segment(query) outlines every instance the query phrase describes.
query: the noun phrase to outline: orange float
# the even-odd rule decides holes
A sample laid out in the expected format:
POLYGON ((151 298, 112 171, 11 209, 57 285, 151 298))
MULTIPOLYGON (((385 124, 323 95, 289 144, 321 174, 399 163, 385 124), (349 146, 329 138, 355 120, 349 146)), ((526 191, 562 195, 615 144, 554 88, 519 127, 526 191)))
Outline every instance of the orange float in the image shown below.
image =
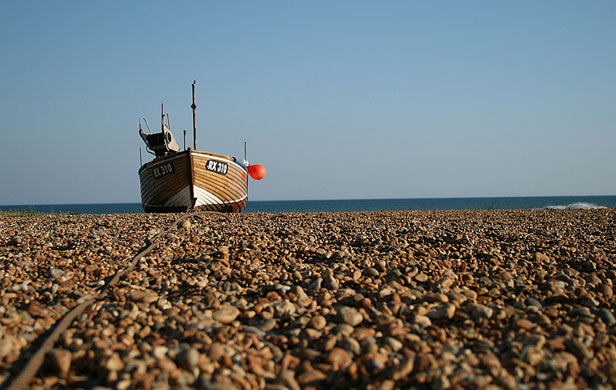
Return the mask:
POLYGON ((258 164, 253 164, 255 165, 249 165, 248 170, 248 172, 252 178, 256 180, 260 180, 264 178, 266 174, 266 170, 262 165, 258 164))

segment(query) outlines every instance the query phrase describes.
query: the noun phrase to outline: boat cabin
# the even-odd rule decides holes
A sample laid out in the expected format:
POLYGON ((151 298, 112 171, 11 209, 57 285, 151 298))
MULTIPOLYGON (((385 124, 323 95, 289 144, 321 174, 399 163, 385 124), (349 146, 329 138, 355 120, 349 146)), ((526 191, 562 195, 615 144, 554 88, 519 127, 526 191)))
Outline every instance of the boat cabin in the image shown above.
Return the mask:
POLYGON ((161 133, 152 133, 148 123, 146 119, 142 117, 139 122, 139 133, 145 144, 149 152, 156 155, 156 157, 163 157, 169 154, 180 152, 180 147, 170 130, 169 117, 168 113, 163 113, 162 118, 161 133), (142 119, 147 127, 147 132, 142 126, 142 119), (165 123, 165 116, 167 119, 167 123, 165 123))

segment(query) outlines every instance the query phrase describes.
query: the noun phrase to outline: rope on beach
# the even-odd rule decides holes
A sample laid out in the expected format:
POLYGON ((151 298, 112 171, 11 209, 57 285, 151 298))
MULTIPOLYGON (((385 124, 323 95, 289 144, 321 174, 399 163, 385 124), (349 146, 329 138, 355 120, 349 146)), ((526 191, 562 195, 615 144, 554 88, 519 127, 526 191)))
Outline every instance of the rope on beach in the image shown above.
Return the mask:
POLYGON ((79 316, 91 305, 95 302, 101 300, 106 297, 108 289, 118 283, 121 277, 131 272, 140 260, 158 246, 159 240, 165 236, 175 228, 181 222, 189 218, 202 215, 209 214, 224 216, 229 220, 229 215, 214 211, 197 211, 183 215, 178 218, 165 230, 156 235, 153 239, 148 242, 146 247, 139 251, 132 259, 127 267, 117 272, 110 281, 103 286, 97 296, 89 299, 81 303, 72 309, 67 313, 55 324, 49 329, 53 329, 44 341, 40 347, 28 361, 20 372, 11 382, 7 390, 19 390, 27 388, 33 378, 37 373, 42 365, 46 354, 51 350, 62 333, 66 331, 75 319, 79 316))

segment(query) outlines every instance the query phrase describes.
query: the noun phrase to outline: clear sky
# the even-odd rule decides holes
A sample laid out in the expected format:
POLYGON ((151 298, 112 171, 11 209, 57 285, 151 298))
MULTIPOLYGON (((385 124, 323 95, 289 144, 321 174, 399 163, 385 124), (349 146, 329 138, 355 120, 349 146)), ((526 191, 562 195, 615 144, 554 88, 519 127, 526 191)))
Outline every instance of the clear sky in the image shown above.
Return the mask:
POLYGON ((138 117, 145 116, 158 129, 161 102, 171 116, 171 127, 181 146, 183 129, 192 129, 191 82, 197 80, 198 149, 243 157, 243 143, 248 141, 248 160, 266 166, 268 176, 260 182, 250 181, 250 200, 568 195, 615 195, 616 187, 616 1, 610 1, 306 1, 23 1, 4 1, 0 29, 0 146, 0 204, 140 202, 138 117))

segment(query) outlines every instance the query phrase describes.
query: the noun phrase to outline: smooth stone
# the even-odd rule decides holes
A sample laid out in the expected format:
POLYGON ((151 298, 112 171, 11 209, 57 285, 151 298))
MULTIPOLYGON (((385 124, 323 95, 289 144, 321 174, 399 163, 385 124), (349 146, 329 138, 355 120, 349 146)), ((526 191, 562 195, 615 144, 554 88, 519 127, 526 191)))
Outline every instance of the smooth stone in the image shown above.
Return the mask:
POLYGON ((308 286, 308 290, 311 291, 316 291, 320 290, 322 285, 323 279, 319 277, 319 278, 314 279, 308 286))
POLYGON ((152 351, 152 356, 159 360, 164 358, 169 350, 166 346, 161 345, 154 347, 154 349, 152 351))
POLYGON ((226 351, 225 347, 221 344, 217 342, 216 342, 211 345, 211 346, 208 352, 208 356, 211 360, 215 361, 219 361, 220 360, 226 355, 226 351))
POLYGON ((501 367, 501 363, 499 359, 495 354, 488 350, 484 353, 482 353, 479 357, 480 364, 485 367, 492 368, 499 368, 501 367))
POLYGON ((577 357, 578 359, 582 361, 592 357, 592 353, 588 349, 578 338, 570 338, 565 341, 565 345, 567 350, 577 357))
POLYGON ((161 369, 162 371, 170 373, 171 372, 177 369, 176 365, 171 359, 167 358, 163 358, 157 362, 157 367, 161 369))
POLYGON ((572 317, 592 317, 592 315, 590 311, 587 307, 577 307, 575 308, 568 313, 572 317))
POLYGON ((298 383, 301 385, 306 385, 311 384, 314 382, 325 380, 328 376, 321 371, 316 369, 312 369, 301 374, 296 378, 298 383))
POLYGON ((309 348, 304 348, 299 351, 299 355, 298 356, 305 360, 312 361, 314 361, 320 358, 321 354, 321 352, 314 349, 307 347, 309 348))
POLYGON ((378 355, 375 356, 366 360, 365 367, 368 371, 369 372, 376 373, 382 370, 385 366, 385 360, 382 356, 378 355))
POLYGON ((326 318, 320 315, 316 315, 310 319, 309 324, 311 327, 317 330, 322 330, 327 324, 326 318))
POLYGON ((12 338, 6 337, 1 339, 0 340, 0 360, 7 356, 13 349, 14 348, 14 344, 12 340, 12 338))
POLYGON ((374 268, 370 267, 364 269, 364 275, 368 276, 369 277, 375 277, 379 276, 379 271, 374 268))
POLYGON ((452 278, 446 277, 441 278, 436 284, 439 287, 443 289, 449 289, 455 282, 452 278))
POLYGON ((422 283, 427 281, 428 280, 428 276, 424 273, 422 272, 417 273, 414 278, 417 282, 421 282, 422 283))
POLYGON ((405 378, 411 374, 414 368, 414 357, 412 356, 405 359, 397 366, 393 370, 391 377, 394 381, 397 381, 405 378))
POLYGON ((363 317, 360 312, 353 308, 346 306, 344 306, 338 309, 336 318, 337 318, 339 322, 349 324, 347 325, 355 326, 359 325, 363 321, 363 317))
POLYGON ((350 336, 353 332, 354 331, 354 327, 348 324, 344 323, 339 323, 333 328, 332 333, 333 333, 342 337, 346 337, 350 336))
POLYGON ((538 350, 534 348, 530 348, 527 352, 524 360, 532 366, 536 366, 540 364, 543 360, 544 356, 543 352, 538 350))
POLYGON ((134 301, 147 303, 149 304, 154 302, 158 299, 158 295, 156 294, 157 293, 138 290, 134 290, 129 293, 129 298, 134 301))
POLYGON ((260 326, 260 328, 263 332, 267 332, 271 331, 275 328, 277 323, 275 319, 272 318, 267 320, 260 326))
POLYGON ((433 324, 432 323, 429 317, 422 315, 415 315, 414 318, 413 323, 421 327, 421 328, 425 328, 430 326, 433 324))
POLYGON ((431 320, 436 320, 449 319, 453 318, 456 310, 455 305, 451 304, 442 304, 432 309, 427 315, 431 320))
MULTIPOLYGON (((322 333, 321 331, 311 328, 305 328, 303 331, 308 337, 314 339, 318 339, 321 337, 322 333)), ((294 331, 298 331, 301 329, 297 328, 299 329, 294 329, 294 331)))
POLYGON ((536 307, 540 309, 542 308, 542 304, 536 299, 532 297, 527 297, 529 298, 526 298, 525 302, 527 306, 532 306, 536 307))
POLYGON ((113 353, 106 362, 105 364, 105 368, 110 371, 119 371, 123 369, 125 365, 123 361, 120 357, 118 353, 113 353))
POLYGON ((386 337, 384 341, 386 345, 387 345, 395 352, 399 351, 403 346, 402 342, 401 342, 396 339, 392 337, 386 337))
POLYGON ((351 365, 353 359, 349 353, 345 350, 341 348, 336 347, 331 350, 326 359, 326 361, 330 363, 334 366, 334 370, 344 369, 351 365))
POLYGON ((224 305, 214 312, 212 316, 213 319, 224 324, 228 324, 234 321, 238 316, 241 312, 234 306, 224 305))
POLYGON ((472 318, 477 320, 478 319, 489 319, 492 317, 493 313, 493 309, 484 305, 476 305, 472 312, 471 313, 472 318))
POLYGON ((291 316, 295 313, 296 309, 295 305, 291 302, 287 300, 280 300, 271 304, 274 309, 276 317, 285 318, 291 316))
POLYGON ((50 361, 52 367, 58 376, 64 378, 67 376, 70 369, 72 356, 70 351, 62 349, 52 349, 47 355, 50 361))
POLYGON ((598 314, 599 318, 606 324, 610 326, 614 325, 616 323, 616 319, 612 312, 609 310, 605 308, 601 308, 600 310, 599 308, 598 314))
POLYGON ((294 371, 286 369, 288 370, 281 370, 277 378, 277 382, 290 390, 300 390, 301 388, 299 384, 295 378, 295 374, 294 371))
POLYGON ((363 352, 368 353, 375 353, 377 352, 379 347, 376 340, 373 336, 367 336, 362 340, 360 344, 363 352))
POLYGON ((291 292, 292 287, 278 283, 274 285, 274 289, 282 296, 286 295, 290 290, 291 292))
POLYGON ((613 297, 613 288, 606 284, 602 284, 598 286, 597 291, 608 299, 613 297))
POLYGON ((324 279, 323 278, 322 286, 327 289, 330 290, 335 291, 339 289, 339 285, 336 279, 332 276, 329 276, 324 279))
POLYGON ((360 344, 355 338, 351 337, 346 337, 344 338, 338 342, 338 346, 354 354, 355 355, 359 355, 361 352, 361 348, 360 344))
POLYGON ((196 367, 199 360, 200 356, 199 352, 194 348, 190 348, 182 351, 176 355, 176 361, 178 365, 188 371, 192 371, 196 367))
POLYGON ((48 272, 49 277, 54 278, 52 279, 57 279, 63 276, 64 275, 64 271, 60 270, 61 269, 53 268, 53 267, 49 269, 48 272))
POLYGON ((522 329, 529 330, 535 327, 537 325, 536 324, 529 320, 524 318, 516 319, 514 323, 516 327, 522 329))
POLYGON ((309 296, 307 295, 302 287, 298 285, 296 285, 293 290, 294 294, 298 297, 298 300, 302 300, 309 299, 309 296))
POLYGON ((254 334, 261 337, 266 335, 267 334, 266 331, 263 330, 259 328, 252 326, 247 326, 243 328, 243 330, 245 333, 249 333, 254 334))

